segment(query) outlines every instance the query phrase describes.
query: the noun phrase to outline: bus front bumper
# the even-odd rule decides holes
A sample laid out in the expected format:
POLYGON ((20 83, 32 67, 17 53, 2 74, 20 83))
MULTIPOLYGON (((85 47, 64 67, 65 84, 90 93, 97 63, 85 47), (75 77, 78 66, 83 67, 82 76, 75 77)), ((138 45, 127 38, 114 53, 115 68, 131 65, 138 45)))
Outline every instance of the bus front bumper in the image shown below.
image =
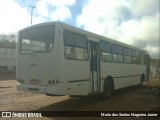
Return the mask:
POLYGON ((33 93, 48 94, 59 95, 63 95, 62 92, 62 84, 58 84, 53 86, 39 86, 27 85, 23 85, 17 82, 17 91, 32 92, 33 93))

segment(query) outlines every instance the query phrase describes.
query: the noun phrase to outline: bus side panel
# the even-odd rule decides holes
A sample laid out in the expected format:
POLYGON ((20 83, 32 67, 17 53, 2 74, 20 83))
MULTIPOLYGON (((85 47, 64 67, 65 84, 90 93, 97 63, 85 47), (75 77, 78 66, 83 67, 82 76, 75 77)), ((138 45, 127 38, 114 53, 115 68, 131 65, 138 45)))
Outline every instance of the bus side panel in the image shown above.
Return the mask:
POLYGON ((64 38, 63 33, 64 29, 68 29, 62 26, 61 29, 61 47, 60 45, 61 53, 61 60, 60 58, 61 64, 61 79, 63 83, 63 94, 66 95, 88 95, 90 92, 90 70, 89 57, 88 60, 79 60, 73 59, 73 60, 65 58, 64 47, 64 38))
POLYGON ((144 65, 139 65, 141 64, 138 65, 134 64, 133 67, 133 73, 136 73, 134 74, 138 76, 134 76, 134 78, 132 84, 133 85, 137 85, 141 83, 141 76, 142 74, 146 74, 146 66, 144 65))
MULTIPOLYGON (((112 77, 114 81, 114 85, 115 89, 118 89, 123 87, 130 86, 130 84, 133 79, 132 77, 128 77, 126 76, 131 76, 133 74, 132 65, 120 63, 109 63, 101 62, 101 78, 107 78, 105 77, 110 76, 112 77)), ((103 90, 103 81, 101 85, 102 86, 101 89, 102 92, 103 90)), ((103 80, 104 82, 104 79, 103 80)))
POLYGON ((107 76, 111 76, 112 77, 114 81, 114 85, 115 89, 119 89, 121 88, 130 86, 140 84, 141 80, 141 75, 144 74, 145 74, 145 66, 143 65, 128 64, 118 63, 109 63, 101 62, 101 92, 103 91, 103 87, 104 81, 107 76))
POLYGON ((63 65, 62 73, 63 75, 63 81, 65 81, 66 87, 66 94, 73 95, 88 95, 88 94, 90 91, 90 75, 89 70, 90 72, 89 66, 89 62, 87 61, 70 60, 68 60, 64 58, 63 65))

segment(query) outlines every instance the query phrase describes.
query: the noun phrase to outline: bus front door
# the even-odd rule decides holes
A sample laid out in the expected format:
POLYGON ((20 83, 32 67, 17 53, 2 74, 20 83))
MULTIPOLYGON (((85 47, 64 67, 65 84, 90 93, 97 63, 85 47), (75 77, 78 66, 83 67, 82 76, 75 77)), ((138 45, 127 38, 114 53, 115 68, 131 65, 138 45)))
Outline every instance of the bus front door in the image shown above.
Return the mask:
POLYGON ((98 55, 99 52, 98 51, 99 47, 97 42, 90 41, 90 65, 91 79, 91 93, 97 92, 101 91, 100 90, 99 84, 100 86, 99 77, 99 53, 98 55))

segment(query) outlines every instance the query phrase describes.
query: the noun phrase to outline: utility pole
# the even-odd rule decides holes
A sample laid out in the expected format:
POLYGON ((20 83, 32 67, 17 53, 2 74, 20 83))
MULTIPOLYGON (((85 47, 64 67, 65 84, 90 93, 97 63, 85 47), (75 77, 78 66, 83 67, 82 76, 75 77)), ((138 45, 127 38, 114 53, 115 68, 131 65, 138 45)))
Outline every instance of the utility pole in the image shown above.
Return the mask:
POLYGON ((31 7, 31 24, 32 26, 32 22, 33 10, 35 7, 36 6, 28 6, 31 7))

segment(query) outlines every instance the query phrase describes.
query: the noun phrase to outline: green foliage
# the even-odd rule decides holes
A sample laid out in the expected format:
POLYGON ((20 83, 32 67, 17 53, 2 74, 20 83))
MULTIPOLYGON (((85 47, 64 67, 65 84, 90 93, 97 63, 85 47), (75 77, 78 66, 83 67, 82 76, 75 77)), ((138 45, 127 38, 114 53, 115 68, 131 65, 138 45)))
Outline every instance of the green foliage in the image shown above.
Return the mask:
POLYGON ((17 36, 15 34, 11 34, 5 35, 7 34, 0 34, 0 47, 3 48, 11 48, 15 49, 16 47, 17 36))

